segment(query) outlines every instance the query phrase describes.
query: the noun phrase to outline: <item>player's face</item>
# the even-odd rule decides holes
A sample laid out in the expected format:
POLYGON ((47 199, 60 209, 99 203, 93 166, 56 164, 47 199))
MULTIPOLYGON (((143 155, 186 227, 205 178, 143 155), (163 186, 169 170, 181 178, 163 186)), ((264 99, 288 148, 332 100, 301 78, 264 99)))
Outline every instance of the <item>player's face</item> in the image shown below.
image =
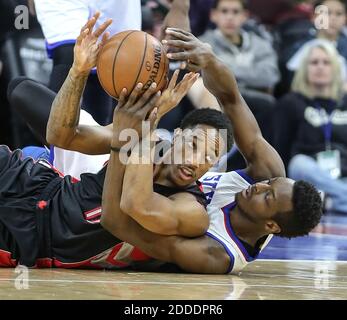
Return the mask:
POLYGON ((199 125, 191 129, 181 131, 175 135, 172 151, 172 164, 170 167, 170 179, 176 184, 180 186, 189 185, 196 181, 211 169, 218 161, 225 147, 224 140, 216 128, 204 125, 199 125))
POLYGON ((240 1, 234 0, 222 0, 216 9, 212 11, 211 20, 216 24, 218 28, 225 36, 229 37, 239 33, 242 26, 245 22, 247 18, 247 14, 240 1))
POLYGON ((293 188, 295 181, 285 178, 276 178, 251 185, 251 186, 236 195, 236 200, 239 207, 253 222, 262 221, 266 221, 267 219, 271 219, 279 212, 291 212, 293 209, 292 199, 293 195, 293 188))

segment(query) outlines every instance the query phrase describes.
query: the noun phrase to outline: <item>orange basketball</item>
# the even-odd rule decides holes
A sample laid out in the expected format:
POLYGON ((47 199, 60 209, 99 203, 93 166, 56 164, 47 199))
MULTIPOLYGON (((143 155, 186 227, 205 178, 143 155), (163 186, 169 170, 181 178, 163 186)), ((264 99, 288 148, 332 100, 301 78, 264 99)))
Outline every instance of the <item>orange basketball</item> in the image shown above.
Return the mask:
POLYGON ((159 40, 144 32, 131 30, 122 32, 111 37, 100 51, 97 64, 97 71, 99 80, 105 91, 111 96, 118 99, 123 88, 127 89, 129 94, 139 82, 144 84, 144 90, 148 89, 153 82, 157 82, 157 91, 165 89, 168 82, 168 76, 169 62, 164 48, 159 40))

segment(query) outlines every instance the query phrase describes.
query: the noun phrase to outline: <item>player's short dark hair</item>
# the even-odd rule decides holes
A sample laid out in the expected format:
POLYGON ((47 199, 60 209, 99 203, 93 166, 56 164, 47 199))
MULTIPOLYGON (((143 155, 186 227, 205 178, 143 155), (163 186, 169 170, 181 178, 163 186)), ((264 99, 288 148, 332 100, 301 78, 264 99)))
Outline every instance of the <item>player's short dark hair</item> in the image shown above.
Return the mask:
POLYGON ((321 219, 323 211, 323 204, 319 191, 311 184, 304 181, 297 181, 294 185, 292 202, 294 207, 292 212, 281 212, 277 213, 274 219, 281 229, 281 232, 275 236, 287 238, 293 238, 308 235, 319 223, 321 219))
MULTIPOLYGON (((244 9, 248 9, 248 0, 234 0, 232 1, 237 1, 241 3, 241 4, 244 9)), ((214 9, 216 9, 221 1, 226 1, 224 0, 215 0, 212 7, 214 9)))
POLYGON ((197 109, 187 114, 183 119, 180 125, 181 130, 193 128, 198 125, 207 125, 215 128, 219 130, 226 129, 227 133, 227 139, 226 143, 228 152, 232 148, 234 141, 232 131, 232 125, 228 117, 223 113, 217 110, 208 108, 201 109, 197 109))
MULTIPOLYGON (((324 5, 323 4, 327 1, 329 0, 327 0, 318 0, 314 1, 313 6, 315 10, 318 6, 324 5)), ((334 0, 340 2, 344 7, 347 12, 347 0, 334 0)))

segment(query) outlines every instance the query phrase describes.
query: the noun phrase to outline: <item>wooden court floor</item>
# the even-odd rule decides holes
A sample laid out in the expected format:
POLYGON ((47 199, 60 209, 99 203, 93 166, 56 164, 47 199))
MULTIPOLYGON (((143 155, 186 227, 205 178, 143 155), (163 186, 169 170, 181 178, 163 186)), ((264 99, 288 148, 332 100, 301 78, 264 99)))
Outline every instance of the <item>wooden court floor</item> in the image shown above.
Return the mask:
POLYGON ((58 300, 62 299, 81 300, 110 299, 119 300, 178 300, 202 299, 213 300, 271 300, 316 299, 320 300, 335 299, 347 299, 347 262, 313 261, 296 261, 260 260, 248 266, 239 276, 220 275, 215 276, 179 274, 143 273, 100 271, 70 270, 50 269, 30 270, 27 284, 28 288, 18 289, 18 283, 23 286, 24 282, 19 281, 14 269, 0 269, 0 300, 17 299, 58 300))

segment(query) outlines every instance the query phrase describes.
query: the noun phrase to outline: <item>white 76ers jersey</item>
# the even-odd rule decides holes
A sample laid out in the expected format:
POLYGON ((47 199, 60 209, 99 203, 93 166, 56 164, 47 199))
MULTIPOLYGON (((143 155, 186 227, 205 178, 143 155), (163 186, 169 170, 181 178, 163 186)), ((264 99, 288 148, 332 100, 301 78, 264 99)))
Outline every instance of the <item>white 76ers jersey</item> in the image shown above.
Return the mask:
MULTIPOLYGON (((56 147, 51 146, 51 162, 55 168, 61 172, 65 175, 69 175, 79 180, 81 174, 86 173, 97 173, 109 159, 110 155, 109 154, 103 155, 88 155, 73 151, 70 151, 56 147)), ((80 113, 80 119, 79 124, 82 125, 95 126, 99 126, 98 124, 88 112, 81 110, 80 113)))
MULTIPOLYGON (((236 194, 247 188, 254 183, 251 178, 246 175, 243 170, 224 173, 217 173, 209 172, 200 179, 208 204, 207 209, 210 221, 210 226, 206 235, 217 241, 224 247, 230 258, 230 265, 228 273, 238 273, 249 263, 256 259, 259 253, 255 257, 251 257, 243 244, 236 235, 230 222, 230 215, 233 209, 236 205, 235 198, 236 194)), ((272 237, 270 234, 262 246, 260 252, 268 244, 272 237)))

